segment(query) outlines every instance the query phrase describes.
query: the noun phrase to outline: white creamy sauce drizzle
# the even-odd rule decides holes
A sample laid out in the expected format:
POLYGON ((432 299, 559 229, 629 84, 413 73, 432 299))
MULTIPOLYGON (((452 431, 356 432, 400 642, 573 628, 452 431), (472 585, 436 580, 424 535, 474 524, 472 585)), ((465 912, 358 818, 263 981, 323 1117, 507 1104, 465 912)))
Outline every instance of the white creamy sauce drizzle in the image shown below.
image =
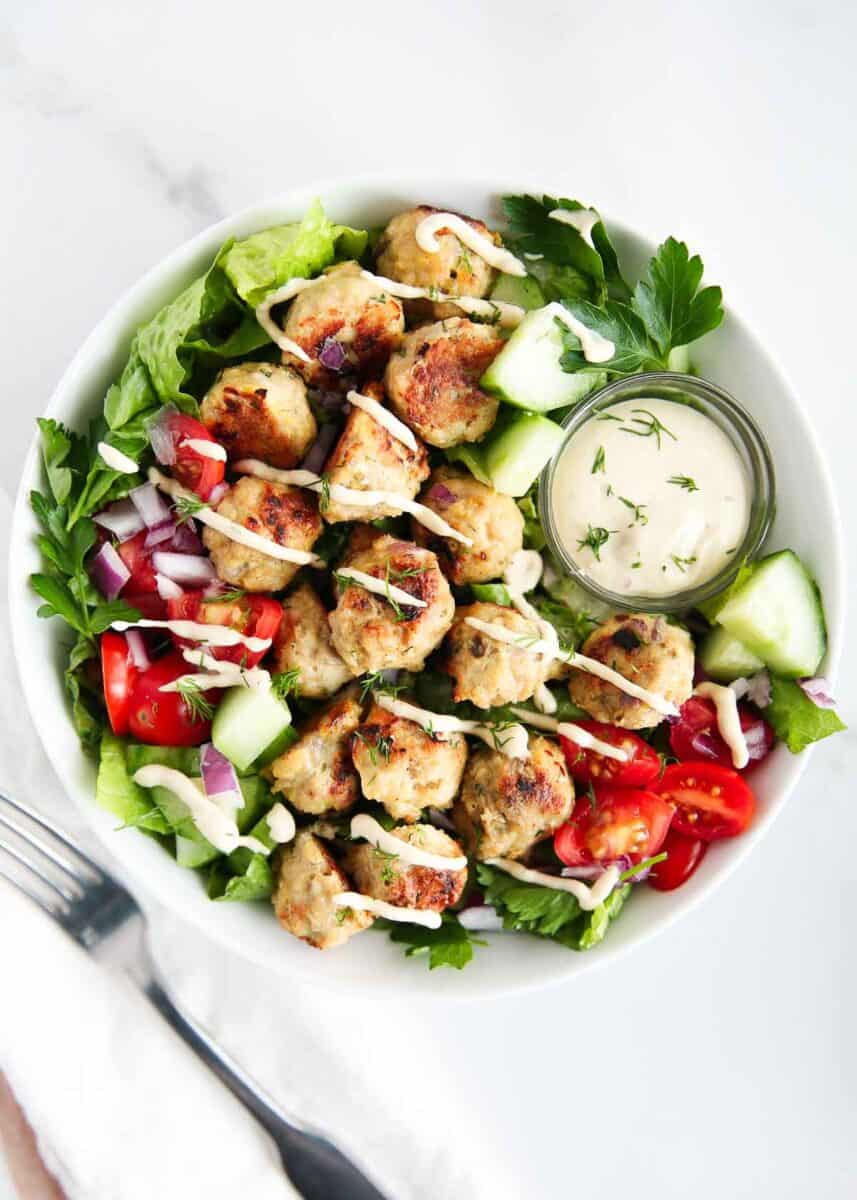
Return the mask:
POLYGON ((526 276, 526 269, 520 261, 508 251, 498 246, 488 237, 472 227, 469 223, 456 214, 448 212, 432 213, 420 221, 415 230, 415 238, 420 249, 427 253, 437 253, 441 248, 441 244, 437 237, 437 232, 446 231, 454 235, 461 242, 491 266, 506 274, 521 277, 526 276))
POLYGON ((224 446, 216 442, 201 438, 187 438, 182 441, 181 445, 186 446, 193 450, 199 455, 217 461, 225 462, 227 459, 227 452, 224 446))
POLYGON ((188 808, 192 821, 201 834, 221 853, 228 854, 242 846, 266 856, 269 852, 268 847, 254 837, 241 835, 233 814, 205 795, 199 784, 180 771, 157 764, 150 764, 139 769, 133 776, 134 783, 146 788, 163 787, 171 791, 188 808))
POLYGON ((336 574, 352 581, 365 589, 386 599, 394 601, 403 606, 422 608, 427 607, 427 601, 411 595, 406 591, 384 580, 375 577, 359 570, 346 566, 337 569, 336 574))
POLYGON ((99 455, 109 468, 124 474, 135 474, 138 469, 137 463, 132 459, 116 448, 104 441, 100 441, 97 447, 99 455))
POLYGON ((514 705, 511 710, 518 719, 546 732, 553 733, 564 737, 585 749, 591 749, 604 756, 622 762, 629 761, 630 755, 624 750, 614 746, 598 738, 574 723, 558 721, 550 716, 536 714, 514 705))
POLYGON ((567 892, 575 896, 583 911, 593 911, 608 897, 617 885, 621 873, 618 867, 612 866, 606 869, 591 887, 581 881, 549 875, 543 872, 527 868, 516 861, 504 858, 492 858, 485 860, 487 864, 495 867, 523 882, 535 884, 554 890, 567 892))
MULTIPOLYGON (((513 605, 520 615, 532 621, 539 629, 544 640, 558 649, 559 641, 556 631, 552 624, 543 618, 538 611, 525 597, 525 593, 534 590, 540 581, 544 568, 543 560, 537 551, 521 549, 513 555, 503 575, 513 605)), ((542 695, 543 702, 556 704, 548 692, 549 701, 542 695)), ((551 707, 542 711, 554 711, 551 707)))
POLYGON ((365 412, 390 433, 395 438, 404 444, 413 452, 418 452, 418 445, 412 430, 374 398, 352 390, 347 393, 347 400, 354 406, 365 412))
POLYGON ((442 292, 434 288, 426 288, 406 284, 363 270, 361 276, 370 279, 386 292, 399 299, 427 299, 439 303, 450 303, 469 313, 490 318, 496 318, 498 324, 503 327, 516 327, 522 320, 526 312, 522 307, 505 302, 473 297, 457 296, 442 292))
POLYGON ((293 815, 280 801, 272 806, 267 815, 267 823, 271 840, 278 844, 283 844, 292 840, 296 832, 296 825, 293 815))
MULTIPOLYGON (((324 560, 310 552, 283 546, 248 529, 236 522, 224 517, 209 507, 204 507, 194 512, 194 518, 209 527, 218 531, 231 540, 244 545, 274 559, 304 565, 325 566, 324 560)), ((180 498, 198 501, 198 497, 152 466, 148 473, 149 480, 161 490, 175 499, 180 498)))
MULTIPOLYGON (((242 645, 254 652, 263 652, 271 646, 271 639, 248 636, 226 626, 204 624, 188 620, 158 620, 143 618, 135 622, 131 622, 119 620, 112 623, 112 628, 121 632, 133 628, 158 628, 168 630, 180 637, 214 646, 224 647, 242 645)), ((225 665, 219 662, 218 669, 225 665)))
POLYGON ((362 838, 386 854, 396 857, 402 862, 439 871, 460 871, 467 867, 467 856, 444 856, 426 851, 411 843, 400 839, 384 829, 374 818, 367 814, 359 814, 351 819, 350 832, 353 839, 362 838))
POLYGON ((466 617, 465 622, 487 636, 514 646, 526 652, 559 660, 613 684, 620 690, 650 706, 663 716, 679 715, 677 707, 665 698, 635 684, 612 669, 593 659, 575 652, 568 652, 556 647, 544 638, 531 641, 502 625, 486 622, 474 617, 466 617))
MULTIPOLYGON (((372 507, 380 505, 396 508, 413 516, 420 524, 438 534, 469 546, 473 544, 471 539, 453 528, 429 507, 398 493, 382 490, 356 490, 334 483, 329 485, 329 495, 331 500, 344 505, 356 507, 372 507)), ((254 459, 242 459, 232 465, 237 472, 276 482, 302 487, 321 494, 324 490, 321 478, 313 473, 305 470, 283 470, 254 459)))
POLYGON ((540 713, 551 715, 556 712, 558 707, 558 702, 545 683, 538 685, 533 695, 533 702, 540 713))
POLYGON ((549 214, 549 218, 570 226, 576 229, 580 234, 582 238, 591 248, 595 248, 592 236, 592 229, 600 219, 599 214, 593 210, 587 209, 570 210, 562 208, 552 210, 549 214))
POLYGON ((381 900, 354 892, 345 891, 333 897, 334 906, 338 908, 348 908, 358 911, 366 911, 389 920, 417 924, 432 929, 438 929, 443 922, 439 912, 395 906, 381 900))
POLYGON ((579 339, 584 357, 588 363, 601 363, 609 361, 615 354, 615 344, 610 340, 604 337, 596 331, 591 330, 575 317, 559 302, 554 301, 547 306, 553 315, 568 327, 579 339))
POLYGON ((694 690, 694 695, 710 699, 715 705, 718 729, 731 754, 733 766, 740 770, 749 763, 749 754, 745 736, 741 726, 736 693, 731 687, 723 686, 710 682, 704 682, 697 685, 694 690))
POLYGON ((553 474, 550 503, 559 540, 578 567, 598 585, 620 596, 661 597, 692 589, 708 581, 734 560, 746 534, 752 502, 752 486, 742 458, 728 435, 711 418, 687 404, 661 398, 644 396, 610 406, 581 425, 564 445, 553 474), (601 531, 602 541, 594 550, 589 531, 601 531))
POLYGON ((386 694, 377 692, 372 695, 378 705, 393 715, 413 722, 432 735, 443 740, 445 734, 458 733, 475 736, 505 756, 512 758, 527 758, 529 754, 527 733, 525 728, 518 724, 498 730, 492 724, 462 719, 455 716, 435 713, 386 694))
POLYGON ((279 348, 307 363, 312 362, 308 354, 295 342, 286 336, 270 314, 275 305, 291 300, 301 291, 324 277, 320 275, 319 280, 292 279, 282 287, 267 295, 255 310, 255 316, 258 323, 279 348))

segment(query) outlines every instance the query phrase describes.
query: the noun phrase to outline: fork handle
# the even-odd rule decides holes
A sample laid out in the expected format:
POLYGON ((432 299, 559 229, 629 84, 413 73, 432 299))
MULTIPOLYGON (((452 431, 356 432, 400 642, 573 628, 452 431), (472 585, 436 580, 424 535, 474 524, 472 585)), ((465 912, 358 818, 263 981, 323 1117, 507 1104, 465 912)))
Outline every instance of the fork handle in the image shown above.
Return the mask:
POLYGON ((324 1137, 287 1120, 264 1090, 228 1055, 212 1040, 205 1029, 182 1011, 156 979, 151 978, 142 982, 144 994, 185 1042, 255 1117, 275 1142, 288 1177, 301 1196, 308 1200, 384 1200, 384 1196, 346 1156, 324 1137))

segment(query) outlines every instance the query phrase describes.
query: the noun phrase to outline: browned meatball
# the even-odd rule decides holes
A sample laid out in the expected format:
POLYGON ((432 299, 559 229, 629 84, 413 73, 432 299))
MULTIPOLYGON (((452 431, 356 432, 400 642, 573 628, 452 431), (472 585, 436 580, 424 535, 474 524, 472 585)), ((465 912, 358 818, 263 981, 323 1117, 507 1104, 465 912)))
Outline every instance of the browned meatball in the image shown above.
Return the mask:
POLYGON ((454 822, 469 852, 482 861, 497 857, 520 858, 536 843, 552 833, 570 817, 574 804, 574 788, 567 769, 563 753, 558 744, 543 737, 531 734, 529 740, 529 758, 515 760, 489 748, 481 748, 471 754, 464 775, 461 792, 452 812, 454 822))
POLYGON ((274 670, 281 672, 298 670, 297 694, 312 699, 324 699, 333 695, 352 678, 351 673, 340 658, 332 644, 327 611, 311 585, 305 582, 296 587, 282 600, 283 614, 272 648, 274 670))
POLYGON ((398 415, 431 445, 444 448, 478 440, 495 424, 499 402, 478 386, 480 378, 504 345, 503 340, 492 326, 457 317, 410 331, 389 361, 385 374, 385 385, 392 404, 398 415))
MULTIPOLYGON (((392 435, 373 416, 354 406, 347 419, 342 433, 325 466, 325 473, 330 483, 361 491, 380 490, 391 492, 413 499, 429 473, 428 453, 420 442, 415 452, 392 435)), ((331 523, 356 520, 365 522, 402 513, 401 507, 383 502, 370 507, 346 505, 331 497, 322 514, 331 523)), ((384 398, 383 385, 376 383, 362 387, 363 393, 381 402, 384 398)))
POLYGON ((526 649, 527 643, 542 637, 539 627, 512 608, 486 602, 478 602, 469 606, 458 608, 444 647, 444 667, 454 680, 454 698, 456 702, 469 700, 482 709, 529 699, 548 676, 552 660, 526 649), (510 630, 520 645, 498 640, 467 624, 468 616, 510 630))
POLYGON ((425 601, 425 607, 419 608, 391 602, 383 595, 375 594, 357 583, 337 582, 338 603, 330 617, 333 645, 354 675, 391 668, 421 669, 426 658, 442 640, 453 619, 454 603, 448 584, 440 570, 435 554, 384 534, 366 548, 348 557, 348 566, 425 601))
POLYGON ((297 295, 289 308, 284 326, 285 335, 300 346, 311 360, 308 364, 285 351, 283 356, 313 387, 336 388, 348 377, 373 375, 380 372, 404 331, 404 316, 401 301, 382 291, 375 281, 363 277, 358 262, 345 262, 329 269, 320 281, 297 295), (331 363, 341 358, 339 369, 329 369, 318 359, 321 354, 331 363))
MULTIPOLYGON (((581 653, 613 669, 633 683, 663 697, 679 707, 690 697, 693 687, 694 655, 692 642, 687 630, 669 623, 665 616, 645 614, 618 614, 610 618, 591 633, 581 648, 581 653)), ((569 694, 573 702, 588 712, 596 720, 630 729, 653 727, 663 720, 662 716, 647 704, 628 695, 610 683, 577 669, 572 669, 569 684, 569 694)))
MULTIPOLYGON (((321 533, 322 524, 315 495, 306 490, 245 476, 232 485, 216 507, 218 513, 271 542, 293 549, 309 551, 321 533)), ((225 582, 252 592, 274 592, 284 589, 299 569, 301 565, 275 558, 235 540, 216 530, 206 527, 203 531, 203 539, 219 577, 225 582)))
MULTIPOLYGON (((393 855, 366 843, 358 843, 349 847, 344 862, 359 892, 397 906, 441 911, 458 901, 466 884, 467 868, 448 871, 410 864, 393 855)), ((460 845, 446 833, 426 823, 391 829, 394 837, 428 852, 450 858, 460 857, 463 853, 460 845)))
POLYGON ((317 426, 306 397, 306 388, 301 378, 287 367, 262 362, 241 364, 228 367, 221 372, 201 403, 200 418, 209 430, 225 447, 230 458, 234 460, 246 457, 257 458, 278 468, 291 468, 302 460, 316 436, 317 426))
POLYGON ((334 948, 371 925, 375 919, 370 913, 337 907, 333 899, 340 893, 352 890, 347 878, 334 861, 323 843, 309 831, 298 832, 294 840, 280 849, 273 860, 276 879, 272 900, 277 918, 287 931, 319 949, 334 948))
POLYGON ((273 792, 282 792, 297 811, 310 814, 344 811, 353 805, 360 796, 359 778, 352 764, 350 749, 351 736, 361 722, 361 704, 352 690, 344 693, 301 726, 299 740, 271 763, 269 771, 273 781, 273 792))
POLYGON ((443 740, 431 737, 417 723, 394 715, 375 703, 354 737, 352 744, 352 758, 361 778, 363 794, 368 798, 380 802, 395 820, 417 821, 424 807, 449 808, 458 790, 468 753, 465 737, 459 734, 448 734, 443 740))
POLYGON ((447 578, 457 585, 486 582, 500 578, 515 553, 523 547, 524 517, 514 500, 479 482, 468 473, 441 466, 434 470, 420 501, 435 512, 456 530, 471 539, 472 545, 468 546, 453 539, 441 537, 414 521, 412 527, 414 540, 435 552, 447 578))

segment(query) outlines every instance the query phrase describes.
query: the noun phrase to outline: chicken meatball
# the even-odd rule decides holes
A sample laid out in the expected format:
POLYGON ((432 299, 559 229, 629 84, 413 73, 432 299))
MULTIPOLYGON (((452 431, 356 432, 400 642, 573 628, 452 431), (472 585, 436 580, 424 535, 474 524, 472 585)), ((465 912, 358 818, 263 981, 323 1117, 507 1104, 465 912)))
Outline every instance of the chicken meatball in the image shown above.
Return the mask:
POLYGON ((351 736, 361 722, 361 706, 353 690, 343 694, 307 721, 299 731, 299 740, 271 763, 269 770, 273 783, 272 791, 284 794, 292 806, 300 812, 317 815, 334 811, 341 812, 351 807, 360 796, 359 778, 352 764, 350 748, 351 736))
POLYGON ((317 426, 306 397, 306 388, 301 378, 287 367, 261 362, 226 367, 219 375, 201 403, 200 416, 207 428, 225 447, 230 459, 257 458, 278 468, 291 468, 302 460, 316 436, 317 426))
POLYGON ((321 280, 297 295, 289 308, 284 325, 284 334, 301 347, 311 360, 308 364, 285 351, 282 358, 299 371, 308 384, 321 388, 336 388, 342 386, 345 379, 376 374, 381 370, 404 332, 404 314, 400 300, 380 290, 378 283, 363 276, 358 262, 345 262, 329 269, 321 280))
MULTIPOLYGON (((679 707, 690 697, 693 688, 694 656, 692 640, 686 630, 668 622, 664 616, 645 614, 618 614, 610 618, 591 633, 581 648, 581 653, 611 668, 638 686, 660 695, 679 707)), ((573 702, 585 710, 596 720, 629 729, 649 728, 657 725, 664 719, 654 708, 620 690, 614 685, 584 671, 573 669, 569 681, 569 695, 573 702)))
POLYGON ((480 378, 505 344, 493 326, 475 323, 465 318, 456 317, 435 324, 418 328, 406 334, 399 348, 389 360, 385 374, 385 385, 392 404, 398 415, 431 445, 444 448, 478 440, 495 424, 499 401, 478 387, 480 378))
MULTIPOLYGON (((391 492, 413 499, 429 473, 428 456, 425 447, 419 441, 415 452, 394 436, 371 415, 354 406, 347 419, 342 433, 325 466, 325 473, 330 483, 361 491, 380 490, 391 492)), ((359 520, 365 522, 402 513, 402 508, 395 505, 380 503, 369 507, 344 504, 332 498, 324 508, 324 518, 331 523, 359 520)), ((384 398, 381 384, 369 384, 362 389, 365 394, 381 402, 384 398)))
POLYGON ((349 881, 337 865, 322 842, 309 831, 297 832, 295 840, 278 850, 274 862, 276 880, 272 900, 276 916, 287 931, 319 949, 331 949, 373 924, 374 917, 368 913, 336 906, 333 899, 342 892, 352 890, 349 881))
MULTIPOLYGON (((440 210, 427 205, 421 205, 416 208, 399 214, 390 221, 379 239, 376 251, 377 271, 386 277, 415 286, 436 289, 450 295, 484 297, 491 288, 496 272, 485 260, 463 245, 457 236, 447 231, 438 231, 439 250, 428 253, 417 244, 415 233, 420 222, 440 210)), ((406 309, 411 320, 432 315, 436 320, 461 313, 454 305, 423 300, 406 301, 406 309)), ((459 214, 474 230, 500 244, 499 236, 493 233, 479 220, 459 214)))
POLYGON ((386 669, 401 668, 414 671, 421 669, 426 658, 443 639, 454 617, 454 600, 434 553, 384 534, 365 549, 349 557, 348 566, 425 602, 425 607, 409 607, 368 590, 360 584, 343 580, 337 584, 338 603, 330 618, 334 646, 354 675, 386 669))
POLYGON ((469 701, 481 709, 528 700, 548 676, 553 661, 526 648, 527 643, 541 637, 541 631, 535 623, 519 614, 515 609, 487 602, 457 608, 454 622, 446 638, 444 665, 454 682, 453 697, 456 702, 469 701), (504 642, 486 634, 466 623, 468 617, 505 628, 512 633, 519 644, 504 642))
POLYGON ((453 808, 452 818, 469 852, 482 861, 497 857, 520 858, 536 843, 551 834, 570 817, 574 804, 574 789, 560 745, 543 737, 531 734, 529 740, 529 757, 525 759, 510 758, 490 748, 480 748, 470 756, 464 775, 460 796, 453 808))
POLYGON ((418 723, 393 715, 377 704, 372 707, 365 722, 356 732, 352 741, 352 758, 360 777, 364 796, 381 803, 394 819, 409 822, 419 821, 422 809, 428 806, 443 809, 450 807, 458 791, 468 752, 465 738, 460 734, 446 734, 443 740, 429 736, 418 723))
POLYGON ((435 552, 446 576, 454 584, 480 583, 500 578, 512 557, 523 545, 524 518, 514 500, 477 481, 470 474, 442 466, 434 471, 420 501, 437 514, 456 530, 473 540, 471 546, 437 535, 415 521, 412 525, 414 540, 435 552))
POLYGON ((332 645, 327 611, 317 594, 308 583, 301 583, 282 600, 283 614, 273 645, 273 667, 277 672, 298 671, 297 694, 312 699, 325 699, 330 697, 353 677, 332 645))
MULTIPOLYGON (((404 862, 398 857, 365 842, 349 846, 345 859, 345 864, 359 892, 397 906, 441 911, 458 901, 466 884, 467 868, 446 871, 404 862)), ((392 829, 390 834, 399 840, 431 853, 449 858, 460 857, 463 853, 461 845, 445 832, 426 823, 392 829)))
MULTIPOLYGON (((321 533, 322 524, 315 495, 305 490, 246 476, 231 486, 216 508, 216 512, 262 537, 281 546, 309 551, 321 533)), ((284 589, 299 569, 299 564, 275 558, 235 540, 216 530, 206 527, 202 536, 219 578, 229 584, 253 592, 275 592, 284 589)))

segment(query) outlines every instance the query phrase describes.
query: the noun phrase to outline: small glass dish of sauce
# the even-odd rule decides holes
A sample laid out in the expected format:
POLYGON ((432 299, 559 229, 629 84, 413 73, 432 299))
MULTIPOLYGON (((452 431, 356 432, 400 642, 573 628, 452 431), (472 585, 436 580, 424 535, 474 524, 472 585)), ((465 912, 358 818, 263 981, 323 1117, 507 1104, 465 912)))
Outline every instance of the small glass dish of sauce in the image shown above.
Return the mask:
POLYGON ((605 386, 577 406, 565 419, 566 439, 541 476, 538 506, 549 547, 561 565, 585 590, 616 608, 666 613, 691 608, 730 585, 742 564, 758 552, 770 528, 775 506, 775 471, 765 439, 752 417, 728 393, 706 380, 678 373, 655 373, 624 378, 605 386))

